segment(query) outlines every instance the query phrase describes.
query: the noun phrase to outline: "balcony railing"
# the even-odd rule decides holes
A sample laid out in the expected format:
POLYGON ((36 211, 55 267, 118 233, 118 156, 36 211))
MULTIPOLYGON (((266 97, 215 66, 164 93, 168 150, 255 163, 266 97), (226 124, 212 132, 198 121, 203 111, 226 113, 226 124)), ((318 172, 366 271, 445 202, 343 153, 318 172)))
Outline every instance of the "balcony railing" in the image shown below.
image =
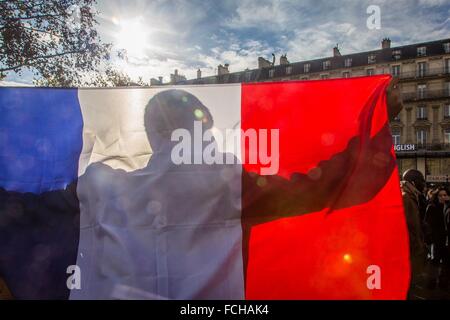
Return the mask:
POLYGON ((407 92, 402 94, 403 100, 406 101, 413 101, 429 99, 433 99, 450 97, 450 90, 448 89, 441 89, 439 90, 426 90, 414 92, 407 92))
POLYGON ((419 79, 434 76, 443 76, 450 75, 450 69, 446 67, 442 67, 444 68, 433 68, 408 72, 402 72, 399 74, 393 76, 400 78, 401 79, 419 79))
POLYGON ((416 143, 416 149, 419 150, 435 151, 444 150, 450 150, 450 143, 416 143))
POLYGON ((406 153, 408 153, 420 151, 420 152, 427 151, 433 152, 434 151, 439 151, 450 152, 450 143, 446 142, 441 142, 443 143, 425 143, 403 144, 395 144, 394 142, 395 148, 395 152, 399 155, 406 153))

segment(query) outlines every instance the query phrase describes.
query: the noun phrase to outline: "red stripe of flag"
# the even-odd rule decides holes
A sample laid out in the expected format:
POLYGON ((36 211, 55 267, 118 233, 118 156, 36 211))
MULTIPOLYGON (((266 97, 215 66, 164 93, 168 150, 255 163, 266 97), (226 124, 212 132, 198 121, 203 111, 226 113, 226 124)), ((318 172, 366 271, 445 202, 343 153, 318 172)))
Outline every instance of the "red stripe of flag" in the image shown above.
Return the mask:
MULTIPOLYGON (((242 129, 280 129, 280 155, 279 174, 292 184, 297 173, 300 177, 298 191, 287 189, 283 191, 286 197, 294 197, 297 191, 299 203, 288 202, 290 208, 300 207, 299 212, 308 214, 276 219, 263 223, 249 223, 245 219, 249 210, 254 211, 251 186, 243 180, 243 220, 246 258, 246 299, 402 299, 406 297, 409 280, 409 258, 407 229, 404 217, 398 176, 386 112, 385 90, 390 80, 390 76, 378 76, 324 81, 242 84, 242 129), (372 264, 380 267, 381 289, 369 289, 367 285, 368 269, 372 264)), ((243 164, 246 171, 259 172, 263 164, 243 164)), ((279 210, 271 204, 256 208, 263 216, 268 214, 267 210, 279 210)), ((281 195, 273 201, 284 201, 281 195)), ((242 152, 247 151, 244 143, 242 152)))

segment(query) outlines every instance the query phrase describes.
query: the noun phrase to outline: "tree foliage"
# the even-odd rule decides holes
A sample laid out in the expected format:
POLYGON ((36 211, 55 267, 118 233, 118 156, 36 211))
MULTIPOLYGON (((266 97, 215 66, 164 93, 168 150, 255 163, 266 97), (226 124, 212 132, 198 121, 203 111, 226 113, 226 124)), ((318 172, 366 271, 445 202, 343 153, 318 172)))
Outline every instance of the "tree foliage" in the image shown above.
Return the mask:
POLYGON ((119 71, 110 65, 108 65, 103 72, 98 74, 91 79, 90 85, 98 87, 113 87, 126 86, 130 86, 134 85, 131 78, 123 72, 119 71))
MULTIPOLYGON (((110 57, 111 44, 102 43, 95 28, 97 24, 96 17, 98 13, 93 9, 96 0, 0 0, 0 79, 4 77, 10 72, 20 73, 26 69, 32 70, 41 85, 62 86, 77 86, 92 84, 91 80, 98 76, 99 67, 102 61, 107 61, 110 57)), ((109 71, 112 76, 113 71, 109 71)))

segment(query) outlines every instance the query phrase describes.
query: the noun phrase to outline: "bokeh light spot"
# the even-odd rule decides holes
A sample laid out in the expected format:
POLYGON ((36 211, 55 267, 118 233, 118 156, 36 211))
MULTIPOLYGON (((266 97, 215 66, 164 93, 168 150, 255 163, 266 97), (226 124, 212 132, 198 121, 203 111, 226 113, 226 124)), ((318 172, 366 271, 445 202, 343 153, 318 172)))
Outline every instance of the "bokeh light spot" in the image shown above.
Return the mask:
POLYGON ((195 117, 199 120, 203 118, 204 116, 204 115, 203 111, 199 109, 195 109, 194 113, 195 117))
POLYGON ((352 263, 352 256, 350 254, 346 253, 347 254, 344 254, 343 258, 344 262, 348 263, 348 264, 352 263))
POLYGON ((267 181, 265 177, 258 177, 257 181, 257 185, 260 187, 263 187, 267 185, 267 181))

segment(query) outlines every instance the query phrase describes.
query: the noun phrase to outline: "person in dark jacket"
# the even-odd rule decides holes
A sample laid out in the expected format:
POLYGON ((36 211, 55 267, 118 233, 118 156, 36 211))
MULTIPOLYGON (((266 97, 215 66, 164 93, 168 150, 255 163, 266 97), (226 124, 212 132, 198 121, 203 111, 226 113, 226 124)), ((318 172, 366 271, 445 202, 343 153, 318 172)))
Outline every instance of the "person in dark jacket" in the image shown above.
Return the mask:
POLYGON ((440 187, 433 195, 429 205, 426 210, 425 221, 430 230, 432 247, 433 246, 431 264, 437 269, 442 264, 442 268, 437 280, 435 276, 431 281, 432 286, 438 280, 440 288, 446 288, 448 285, 448 268, 450 261, 449 257, 448 234, 448 213, 449 209, 447 204, 449 200, 449 192, 444 187, 440 187), (443 210, 446 209, 447 213, 443 210))
POLYGON ((425 186, 425 180, 423 175, 419 170, 411 169, 405 172, 402 177, 401 186, 404 208, 405 216, 407 224, 409 236, 410 250, 411 275, 410 288, 408 294, 408 299, 416 299, 417 284, 424 270, 426 256, 426 252, 421 221, 421 199, 425 186))

